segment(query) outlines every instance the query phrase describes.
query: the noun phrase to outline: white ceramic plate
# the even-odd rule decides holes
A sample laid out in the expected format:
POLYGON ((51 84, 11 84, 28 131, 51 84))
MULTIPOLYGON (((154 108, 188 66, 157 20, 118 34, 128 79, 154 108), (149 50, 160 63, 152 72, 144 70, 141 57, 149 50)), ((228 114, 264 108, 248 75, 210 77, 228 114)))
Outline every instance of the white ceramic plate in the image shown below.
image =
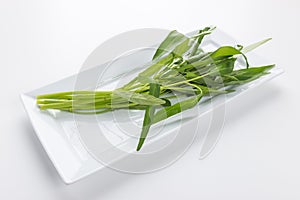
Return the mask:
MULTIPOLYGON (((41 112, 37 107, 35 103, 35 96, 41 94, 65 91, 74 90, 77 76, 75 75, 46 86, 21 95, 22 101, 37 135, 52 162, 65 183, 69 184, 79 180, 105 167, 93 157, 85 147, 82 143, 75 122, 70 114, 66 113, 61 117, 54 117, 45 112, 41 112)), ((127 69, 124 71, 114 71, 111 73, 114 78, 115 77, 129 70, 124 65, 133 66, 138 66, 151 60, 153 51, 140 51, 126 58, 125 64, 122 60, 115 65, 123 65, 119 69, 127 69)), ((236 92, 231 94, 227 97, 225 102, 220 102, 220 104, 225 103, 229 101, 252 88, 256 87, 282 73, 284 71, 276 66, 276 67, 272 69, 270 74, 246 85, 241 86, 236 92)), ((203 46, 208 49, 217 47, 226 44, 231 45, 238 44, 237 42, 220 30, 217 30, 203 42, 203 46)), ((115 131, 107 131, 108 136, 107 137, 113 144, 117 145, 125 142, 130 143, 128 136, 124 135, 115 131)), ((269 64, 257 55, 252 53, 247 54, 252 65, 260 65, 269 64)), ((100 74, 103 70, 103 64, 90 69, 84 72, 87 76, 92 73, 94 78, 96 74, 100 74)), ((210 105, 201 105, 201 113, 206 113, 214 109, 210 105)), ((108 120, 107 125, 109 127, 113 127, 115 123, 111 120, 108 120)), ((175 128, 169 127, 167 132, 171 132, 175 128)), ((84 88, 90 88, 89 83, 87 82, 84 88)), ((108 76, 110 82, 115 80, 108 76)), ((88 122, 88 117, 82 117, 88 122)), ((128 146, 133 148, 136 146, 128 146)))

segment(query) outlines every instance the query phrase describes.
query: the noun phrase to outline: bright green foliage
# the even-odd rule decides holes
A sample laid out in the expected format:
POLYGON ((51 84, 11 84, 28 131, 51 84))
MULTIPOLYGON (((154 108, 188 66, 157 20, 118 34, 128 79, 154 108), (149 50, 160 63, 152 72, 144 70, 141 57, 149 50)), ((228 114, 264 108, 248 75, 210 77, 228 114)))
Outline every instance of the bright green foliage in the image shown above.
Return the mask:
POLYGON ((184 35, 176 31, 171 31, 165 39, 159 46, 153 57, 152 64, 131 81, 122 87, 112 91, 76 91, 45 94, 37 96, 37 105, 41 110, 52 109, 79 114, 99 114, 120 109, 128 109, 145 110, 143 125, 137 149, 138 152, 143 145, 152 124, 156 123, 178 114, 197 105, 200 100, 205 96, 212 96, 234 92, 234 87, 243 84, 250 82, 267 74, 274 65, 270 65, 258 67, 249 67, 248 61, 245 54, 270 40, 268 39, 255 43, 244 48, 240 45, 236 47, 228 46, 222 46, 211 52, 204 52, 200 47, 205 36, 211 34, 214 28, 206 27, 190 37, 184 35), (243 69, 239 69, 235 70, 238 57, 242 57, 246 63, 243 69))

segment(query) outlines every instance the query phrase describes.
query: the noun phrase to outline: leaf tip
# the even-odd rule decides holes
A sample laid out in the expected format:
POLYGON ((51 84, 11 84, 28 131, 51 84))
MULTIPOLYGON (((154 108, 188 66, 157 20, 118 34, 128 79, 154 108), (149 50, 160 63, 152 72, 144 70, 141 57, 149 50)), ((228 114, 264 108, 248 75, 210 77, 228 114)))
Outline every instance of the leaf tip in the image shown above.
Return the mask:
POLYGON ((140 138, 138 145, 136 149, 136 151, 140 151, 141 147, 142 147, 145 140, 145 138, 140 138))

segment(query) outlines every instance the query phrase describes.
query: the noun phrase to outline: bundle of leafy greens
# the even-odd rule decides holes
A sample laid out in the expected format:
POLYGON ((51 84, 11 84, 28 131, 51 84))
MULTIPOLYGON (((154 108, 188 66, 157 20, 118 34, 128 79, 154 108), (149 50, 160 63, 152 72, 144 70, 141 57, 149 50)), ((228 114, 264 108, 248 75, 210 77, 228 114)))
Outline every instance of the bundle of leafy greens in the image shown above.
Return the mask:
POLYGON ((140 150, 147 136, 151 125, 166 119, 196 106, 201 99, 206 96, 211 96, 233 92, 234 87, 243 84, 250 82, 264 75, 268 74, 273 65, 254 67, 249 67, 248 61, 245 54, 263 44, 271 39, 267 39, 244 48, 240 45, 234 46, 222 46, 211 52, 206 52, 201 49, 200 45, 205 36, 211 34, 214 28, 210 27, 206 27, 190 37, 175 31, 171 31, 157 49, 153 57, 152 64, 143 71, 138 74, 138 76, 122 87, 111 91, 73 91, 49 94, 45 94, 37 96, 37 105, 41 110, 54 109, 79 114, 99 114, 119 109, 130 109, 145 110, 143 125, 136 151, 140 150), (238 68, 234 66, 245 64, 244 68, 238 68), (180 97, 176 103, 171 100, 180 97), (243 62, 236 62, 238 58, 243 62))

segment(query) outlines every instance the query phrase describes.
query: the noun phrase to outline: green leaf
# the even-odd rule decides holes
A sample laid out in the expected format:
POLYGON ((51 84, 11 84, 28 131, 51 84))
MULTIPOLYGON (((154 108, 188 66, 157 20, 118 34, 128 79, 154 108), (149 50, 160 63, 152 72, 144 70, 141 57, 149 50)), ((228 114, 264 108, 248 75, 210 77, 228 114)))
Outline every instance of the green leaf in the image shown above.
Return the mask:
POLYGON ((190 57, 191 56, 192 56, 196 54, 199 47, 203 39, 206 35, 211 34, 211 32, 216 28, 214 27, 205 27, 204 29, 200 30, 199 31, 197 35, 193 37, 196 37, 196 40, 194 45, 191 51, 190 57))
POLYGON ((229 85, 238 85, 247 83, 256 79, 269 73, 268 71, 274 67, 276 65, 268 65, 266 66, 257 67, 253 67, 246 69, 242 69, 233 71, 231 74, 228 75, 231 77, 223 77, 224 83, 224 85, 228 86, 229 85))
POLYGON ((175 56, 179 56, 181 57, 186 51, 190 49, 191 46, 189 45, 190 43, 190 39, 188 38, 186 38, 183 42, 176 46, 172 52, 175 56))
MULTIPOLYGON (((151 124, 152 126, 153 116, 155 111, 155 107, 153 106, 147 106, 144 117, 143 126, 142 131, 140 136, 138 145, 136 150, 139 151, 141 148, 147 136, 150 129, 151 124)), ((149 96, 159 97, 160 93, 160 85, 155 83, 150 83, 149 96)))
POLYGON ((247 68, 249 67, 249 64, 247 58, 242 52, 235 48, 230 46, 222 46, 211 54, 211 57, 216 60, 216 59, 220 59, 221 57, 221 59, 225 57, 231 57, 229 56, 239 55, 239 54, 243 56, 245 60, 247 68))
POLYGON ((261 41, 255 43, 243 48, 242 51, 243 53, 247 53, 251 51, 264 44, 272 39, 273 38, 269 38, 265 39, 261 41))
POLYGON ((193 81, 193 83, 195 83, 199 85, 199 86, 203 86, 211 88, 218 88, 223 86, 223 85, 222 81, 221 83, 216 81, 215 78, 216 77, 207 76, 206 77, 193 81))
POLYGON ((160 60, 156 61, 155 63, 139 74, 139 76, 151 76, 161 70, 162 66, 163 67, 173 60, 173 54, 170 54, 160 60))
POLYGON ((156 83, 156 82, 152 77, 140 75, 137 77, 137 81, 143 84, 156 83))
POLYGON ((273 68, 276 65, 269 65, 265 66, 257 67, 253 67, 246 69, 244 69, 236 70, 231 73, 231 76, 233 76, 239 80, 243 80, 248 79, 252 77, 256 76, 264 72, 266 72, 273 68))
POLYGON ((166 119, 183 111, 193 108, 199 102, 202 97, 202 95, 200 94, 187 99, 177 103, 173 105, 162 109, 157 112, 156 113, 154 116, 153 124, 161 121, 166 119))
POLYGON ((186 77, 188 79, 198 77, 199 75, 193 72, 186 72, 185 78, 186 77))
POLYGON ((235 55, 242 54, 241 51, 237 50, 236 48, 229 46, 223 46, 219 48, 211 54, 211 57, 214 59, 222 57, 226 57, 235 55))
POLYGON ((196 91, 194 96, 187 99, 181 101, 173 105, 162 109, 157 112, 154 116, 153 124, 168 118, 179 113, 192 108, 197 105, 197 104, 201 99, 203 96, 203 87, 200 87, 192 84, 188 84, 194 87, 195 86, 196 91))
MULTIPOLYGON (((152 95, 139 93, 134 92, 121 89, 118 89, 113 92, 113 97, 114 95, 120 97, 121 97, 131 102, 142 105, 159 105, 167 103, 163 100, 156 97, 152 95)), ((112 102, 113 104, 113 99, 112 102)))
POLYGON ((175 30, 173 32, 172 30, 160 45, 155 53, 153 57, 153 60, 157 59, 161 57, 168 52, 170 52, 174 50, 174 48, 180 44, 188 39, 185 35, 180 33, 175 30))
POLYGON ((168 55, 158 60, 155 60, 153 64, 140 73, 139 73, 138 77, 136 77, 122 87, 122 89, 127 90, 131 88, 132 86, 138 82, 142 83, 143 84, 152 82, 156 82, 155 81, 152 77, 154 75, 159 72, 162 68, 172 62, 174 58, 174 55, 172 54, 168 54, 168 55), (145 79, 146 77, 146 81, 145 79))
POLYGON ((229 59, 228 59, 224 61, 217 65, 218 72, 223 75, 224 74, 228 74, 232 72, 234 68, 234 63, 235 65, 236 58, 231 58, 229 59))

